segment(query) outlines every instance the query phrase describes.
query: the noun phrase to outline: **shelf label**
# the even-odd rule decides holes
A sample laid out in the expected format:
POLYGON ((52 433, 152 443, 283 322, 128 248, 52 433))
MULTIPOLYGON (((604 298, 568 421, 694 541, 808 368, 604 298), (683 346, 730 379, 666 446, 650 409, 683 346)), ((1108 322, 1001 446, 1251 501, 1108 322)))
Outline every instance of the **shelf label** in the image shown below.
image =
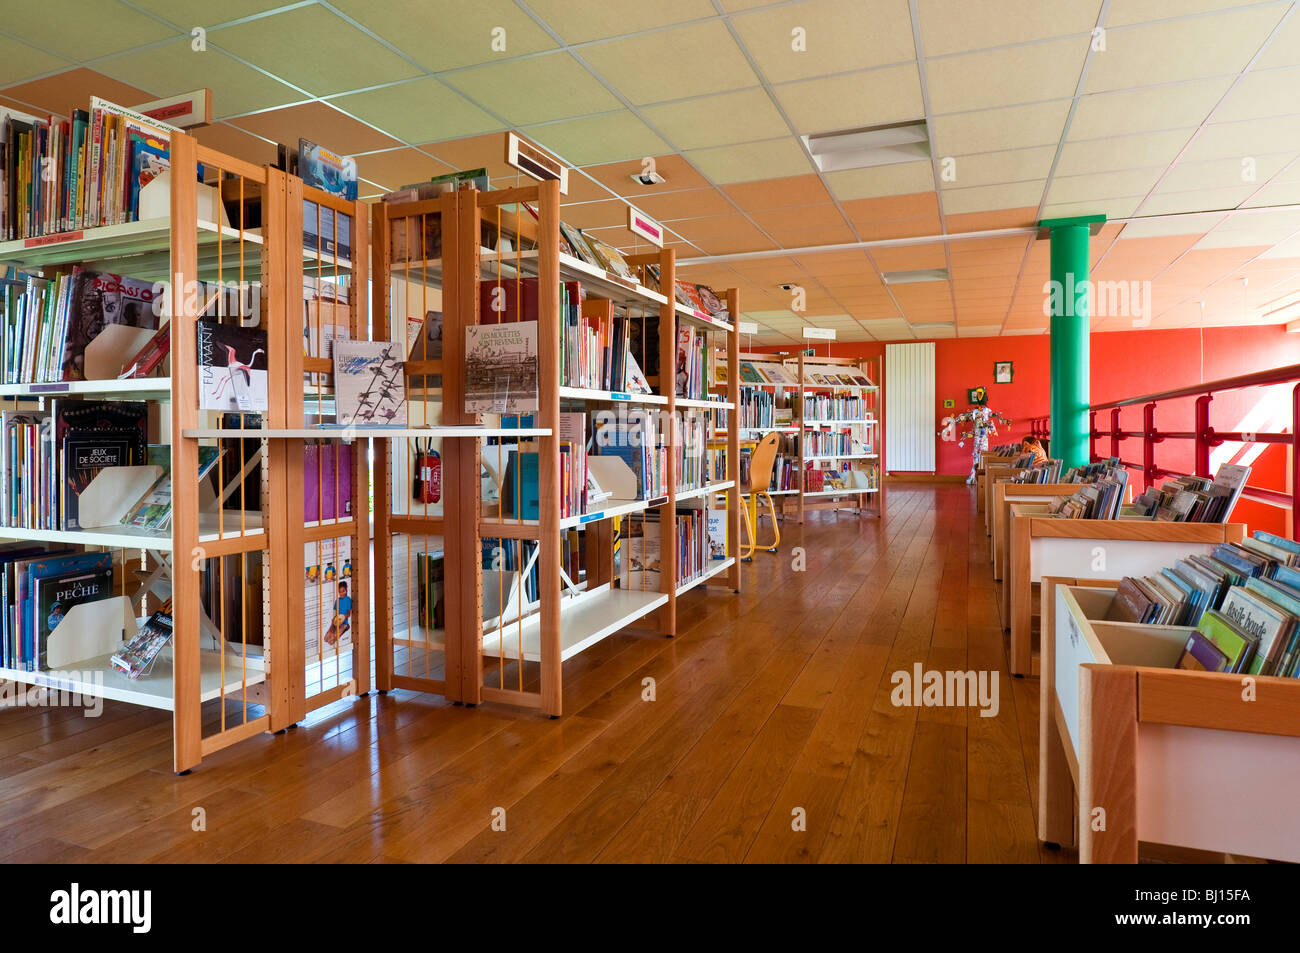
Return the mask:
POLYGON ((82 230, 61 233, 25 239, 24 248, 35 248, 67 242, 80 240, 85 236, 82 230))
POLYGON ((647 501, 647 508, 665 505, 668 501, 667 495, 659 497, 647 501))
POLYGON ((70 385, 66 382, 56 383, 34 384, 28 385, 29 391, 33 393, 65 393, 70 391, 70 385))
POLYGON ((626 392, 610 392, 611 398, 612 400, 629 401, 631 400, 631 394, 626 392))
POLYGON ((823 339, 832 340, 836 339, 836 329, 832 328, 821 328, 806 326, 802 329, 804 339, 823 339))
POLYGON ((628 205, 628 229, 635 234, 645 238, 658 247, 662 248, 664 243, 662 227, 638 209, 628 205))
POLYGON ((211 93, 209 89, 203 88, 192 92, 171 96, 134 107, 134 110, 150 118, 184 129, 205 126, 211 123, 211 93))
POLYGON ((585 524, 603 519, 605 515, 604 511, 600 511, 592 514, 585 514, 579 518, 579 524, 585 524))
POLYGON ((560 194, 568 195, 568 178, 569 168, 556 157, 510 132, 506 139, 506 163, 539 181, 557 180, 560 185, 560 194))

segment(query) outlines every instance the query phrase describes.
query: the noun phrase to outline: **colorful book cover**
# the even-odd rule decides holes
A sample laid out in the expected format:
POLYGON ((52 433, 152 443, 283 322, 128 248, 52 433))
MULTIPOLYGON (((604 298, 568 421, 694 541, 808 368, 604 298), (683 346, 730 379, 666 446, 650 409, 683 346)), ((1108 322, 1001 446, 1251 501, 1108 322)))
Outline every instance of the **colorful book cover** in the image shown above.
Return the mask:
POLYGON ((520 321, 511 323, 471 325, 465 328, 466 342, 466 377, 464 404, 464 413, 520 414, 538 411, 538 325, 536 321, 520 321))
POLYGON ((146 403, 138 401, 99 401, 60 399, 52 402, 53 434, 54 446, 58 448, 62 467, 60 500, 61 512, 60 527, 64 530, 80 530, 78 502, 80 496, 101 469, 111 466, 131 466, 145 463, 147 459, 148 408, 146 403))
POLYGON ((305 544, 305 642, 307 661, 350 650, 353 601, 353 579, 351 558, 351 537, 342 537, 305 544))
POLYGON ((1207 637, 1198 631, 1190 634, 1175 667, 1181 669, 1216 672, 1223 672, 1228 670, 1231 663, 1227 656, 1207 637))
POLYGON ((114 324, 157 330, 159 323, 161 287, 152 283, 115 274, 83 271, 75 274, 70 307, 62 342, 61 380, 84 380, 84 355, 86 347, 107 325, 114 324))
POLYGON ((101 554, 108 557, 108 566, 89 573, 66 572, 43 577, 36 575, 33 568, 33 604, 36 608, 36 615, 33 621, 36 629, 36 670, 41 671, 47 670, 48 640, 72 608, 78 605, 107 599, 113 595, 113 571, 110 554, 101 554))
POLYGON ((336 424, 340 426, 405 426, 407 422, 407 399, 400 345, 389 342, 350 341, 336 340, 333 347, 336 412, 336 424))
POLYGON ((248 328, 200 319, 196 323, 200 389, 199 408, 205 410, 255 412, 269 409, 268 392, 267 331, 255 328, 248 328))
POLYGON ((1258 638, 1239 630, 1229 619, 1216 610, 1209 610, 1204 613, 1196 630, 1211 641, 1228 659, 1227 671, 1234 672, 1244 671, 1249 664, 1258 642, 1258 638))
POLYGON ((161 651, 171 640, 173 632, 173 619, 169 613, 158 611, 142 624, 133 638, 117 653, 112 656, 110 660, 112 667, 126 674, 129 678, 136 679, 149 670, 154 660, 161 651))
POLYGON ((299 138, 298 174, 305 184, 350 201, 356 201, 358 190, 357 165, 355 159, 339 155, 308 140, 299 138))

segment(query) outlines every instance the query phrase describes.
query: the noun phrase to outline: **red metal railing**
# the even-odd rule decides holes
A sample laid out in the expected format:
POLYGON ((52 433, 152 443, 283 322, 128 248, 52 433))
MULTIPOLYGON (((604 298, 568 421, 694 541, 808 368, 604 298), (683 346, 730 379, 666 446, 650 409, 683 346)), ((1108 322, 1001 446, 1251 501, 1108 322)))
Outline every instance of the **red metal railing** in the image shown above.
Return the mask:
MULTIPOLYGON (((1300 379, 1300 363, 1132 398, 1096 404, 1090 406, 1090 459, 1094 461, 1114 457, 1124 466, 1142 473, 1144 489, 1161 477, 1190 475, 1184 472, 1157 465, 1154 448, 1167 440, 1192 440, 1194 449, 1194 476, 1210 476, 1211 451, 1226 442, 1239 442, 1244 444, 1285 445, 1291 448, 1290 492, 1248 485, 1241 495, 1262 503, 1291 509, 1292 538, 1300 537, 1300 465, 1300 379), (1271 433, 1215 430, 1210 421, 1210 408, 1215 394, 1292 383, 1290 432, 1271 433), (1193 431, 1160 431, 1156 422, 1157 405, 1161 402, 1195 397, 1193 431), (1143 410, 1142 430, 1123 430, 1119 416, 1123 408, 1141 406, 1143 410), (1135 439, 1143 441, 1141 462, 1124 459, 1122 442, 1135 439), (1098 415, 1109 411, 1106 430, 1098 427, 1098 415), (1109 439, 1108 453, 1099 453, 1098 440, 1109 439)), ((1030 432, 1036 436, 1050 438, 1050 417, 1030 418, 1030 432)))

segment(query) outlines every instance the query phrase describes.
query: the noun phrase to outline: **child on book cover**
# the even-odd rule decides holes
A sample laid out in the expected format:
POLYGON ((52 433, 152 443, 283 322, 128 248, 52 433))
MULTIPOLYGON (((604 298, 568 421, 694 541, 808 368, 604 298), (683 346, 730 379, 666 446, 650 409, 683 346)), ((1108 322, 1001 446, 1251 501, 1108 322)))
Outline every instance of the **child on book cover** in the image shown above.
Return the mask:
POLYGON ((336 601, 334 614, 329 627, 325 634, 325 643, 332 646, 341 640, 343 636, 350 628, 350 617, 353 601, 349 593, 349 587, 347 581, 339 581, 338 586, 338 595, 336 601))

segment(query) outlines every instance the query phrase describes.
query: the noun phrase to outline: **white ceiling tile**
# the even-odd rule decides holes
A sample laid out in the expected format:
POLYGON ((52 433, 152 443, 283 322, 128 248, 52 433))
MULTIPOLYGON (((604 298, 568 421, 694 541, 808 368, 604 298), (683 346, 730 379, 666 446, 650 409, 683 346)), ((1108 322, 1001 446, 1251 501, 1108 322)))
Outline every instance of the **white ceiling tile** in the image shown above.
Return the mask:
POLYGON ((769 9, 742 14, 732 18, 732 24, 767 81, 776 83, 909 61, 916 57, 907 0, 808 0, 802 3, 777 5, 769 9), (795 30, 801 30, 806 43, 804 51, 796 49, 795 30))
POLYGON ((1196 190, 1259 187, 1266 182, 1286 164, 1295 157, 1295 153, 1253 156, 1200 161, 1180 160, 1166 175, 1158 190, 1158 194, 1196 190))
POLYGON ((1088 37, 1071 38, 926 60, 926 74, 931 112, 935 114, 1000 107, 1073 96, 1089 44, 1088 37))
POLYGON ((661 155, 669 151, 667 144, 630 111, 624 110, 617 113, 524 127, 522 132, 573 165, 581 166, 661 155))
POLYGON ((1244 203, 1244 207, 1258 207, 1280 205, 1300 204, 1300 182, 1281 182, 1263 187, 1259 192, 1244 203))
POLYGON ((1215 114, 1215 122, 1228 122, 1273 117, 1300 109, 1294 99, 1300 87, 1300 68, 1271 70, 1253 70, 1242 75, 1215 114))
MULTIPOLYGON (((403 51, 428 70, 439 71, 555 49, 559 44, 512 0, 476 0, 472 3, 431 2, 424 0, 332 0, 333 5, 365 27, 403 51)), ((289 37, 312 35, 287 33, 281 38, 282 42, 289 37)), ((354 89, 370 84, 353 83, 345 88, 354 89)), ((310 52, 312 44, 303 44, 310 52)))
MULTIPOLYGON (((39 4, 22 3, 6 4, 4 12, 5 29, 17 34, 26 44, 50 54, 81 62, 123 51, 178 35, 180 31, 175 27, 165 25, 117 0, 42 0, 39 4)), ((32 54, 20 54, 26 59, 32 54)))
POLYGON ((637 106, 758 86, 760 82, 722 21, 710 21, 606 41, 580 48, 580 55, 598 74, 637 106))
POLYGON ((1220 224, 1227 216, 1223 214, 1207 214, 1127 223, 1120 234, 1118 240, 1200 234, 1220 224))
POLYGON ((1224 77, 1192 81, 1180 85, 1089 94, 1080 97, 1069 131, 1070 139, 1091 139, 1200 125, 1231 85, 1232 77, 1224 77))
POLYGON ((1060 218, 1081 215, 1104 214, 1108 219, 1125 218, 1130 216, 1135 212, 1144 197, 1139 195, 1129 197, 1107 198, 1077 202, 1055 203, 1050 202, 1043 208, 1043 218, 1060 218))
POLYGON ((1173 161, 1195 130, 1184 129, 1091 140, 1066 142, 1056 169, 1056 175, 1061 176, 1139 168, 1158 165, 1166 166, 1173 161))
POLYGON ((914 63, 898 66, 778 85, 772 90, 799 134, 828 132, 924 118, 924 107, 918 70, 914 63))
POLYGON ((1164 21, 1137 26, 1109 29, 1106 34, 1106 50, 1090 58, 1086 87, 1089 93, 1236 73, 1243 69, 1264 42, 1285 11, 1282 5, 1270 5, 1199 17, 1164 21))
POLYGON ((1216 122, 1206 126, 1188 148, 1183 157, 1184 161, 1197 161, 1221 158, 1257 157, 1269 154, 1295 150, 1300 143, 1300 115, 1269 119, 1259 119, 1240 122, 1216 122))
POLYGON ((943 193, 942 199, 944 212, 948 215, 1012 208, 1018 208, 1038 205, 1042 197, 1044 182, 1040 180, 1001 185, 996 185, 948 190, 943 193))
POLYGON ((1112 0, 1107 12, 1106 23, 1110 27, 1127 25, 1183 16, 1190 16, 1259 4, 1260 0, 1112 0))
POLYGON ((775 138, 788 134, 789 128, 765 90, 756 87, 751 89, 692 99, 680 102, 646 107, 642 110, 648 121, 657 128, 679 149, 686 150, 775 138))
POLYGON ((1055 175, 1048 194, 1048 201, 1054 203, 1081 202, 1116 197, 1143 195, 1153 187, 1163 171, 1163 167, 1150 167, 1143 169, 1137 169, 1070 176, 1055 175))
POLYGON ((1266 69, 1289 66, 1300 66, 1300 18, 1293 13, 1289 20, 1277 31, 1256 64, 1256 69, 1266 69))
POLYGON ((619 109, 622 103, 568 53, 562 51, 480 66, 445 74, 443 80, 474 102, 518 125, 570 118, 619 109))
POLYGON ((985 0, 977 4, 966 0, 918 0, 918 12, 925 56, 929 57, 1047 39, 1079 33, 1089 33, 1096 26, 1101 0, 985 0))
POLYGON ((715 184, 726 184, 806 174, 815 171, 800 144, 792 137, 761 142, 689 151, 684 156, 715 184))
POLYGON ((529 0, 528 7, 543 19, 567 43, 578 43, 614 37, 630 32, 632 28, 646 30, 714 16, 716 12, 710 0, 659 0, 649 5, 642 0, 603 0, 597 4, 575 3, 570 0, 529 0))
POLYGON ((1050 102, 935 117, 930 122, 932 147, 936 155, 962 155, 1055 144, 1059 141, 1070 106, 1069 99, 1050 102))
POLYGON ((1139 215, 1157 215, 1175 213, 1208 212, 1232 209, 1247 199, 1254 190, 1253 185, 1239 188, 1172 192, 1155 194, 1147 198, 1139 208, 1139 215))
POLYGON ((941 177, 946 169, 951 170, 951 180, 946 178, 940 183, 943 190, 1045 179, 1049 172, 1056 150, 1051 145, 1025 149, 1011 150, 941 158, 941 177))
POLYGON ((828 186, 838 200, 847 201, 858 199, 910 194, 926 191, 932 191, 935 187, 932 164, 928 161, 917 161, 884 166, 828 173, 824 176, 828 186))
POLYGON ((431 77, 331 99, 332 104, 367 123, 409 143, 424 143, 479 134, 502 128, 502 124, 436 78, 431 77))

